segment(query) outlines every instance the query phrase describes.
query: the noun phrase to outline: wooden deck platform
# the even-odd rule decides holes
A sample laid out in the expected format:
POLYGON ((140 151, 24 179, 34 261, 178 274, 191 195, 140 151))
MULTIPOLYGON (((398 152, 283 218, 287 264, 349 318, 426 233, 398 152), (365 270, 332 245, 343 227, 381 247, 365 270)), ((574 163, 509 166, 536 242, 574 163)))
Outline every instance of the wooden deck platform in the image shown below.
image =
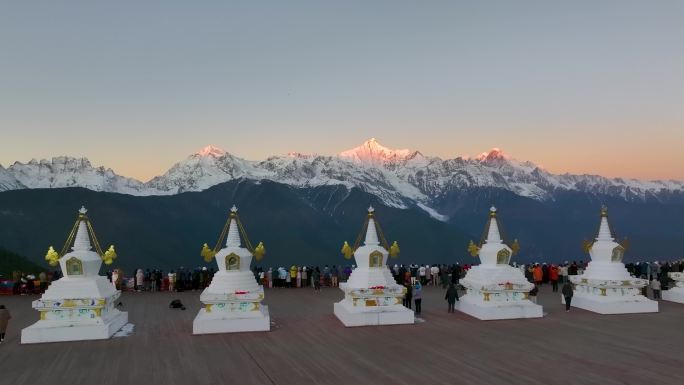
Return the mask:
POLYGON ((135 331, 131 336, 102 341, 60 343, 36 345, 19 345, 20 330, 37 320, 39 314, 30 308, 31 296, 0 297, 0 302, 8 307, 13 315, 5 342, 0 347, 0 384, 67 384, 71 385, 114 384, 172 385, 203 384, 343 384, 347 385, 382 384, 684 384, 684 305, 661 301, 659 314, 603 316, 575 309, 566 314, 558 296, 547 286, 542 288, 540 298, 546 314, 543 319, 499 321, 480 321, 461 313, 447 314, 442 289, 425 288, 422 321, 414 325, 346 328, 332 315, 333 303, 343 297, 338 289, 325 289, 318 294, 309 289, 270 289, 265 292, 274 325, 271 332, 196 336, 191 335, 193 319, 199 308, 199 292, 173 293, 128 293, 121 297, 135 331), (168 302, 179 297, 187 307, 185 311, 169 309, 168 302))

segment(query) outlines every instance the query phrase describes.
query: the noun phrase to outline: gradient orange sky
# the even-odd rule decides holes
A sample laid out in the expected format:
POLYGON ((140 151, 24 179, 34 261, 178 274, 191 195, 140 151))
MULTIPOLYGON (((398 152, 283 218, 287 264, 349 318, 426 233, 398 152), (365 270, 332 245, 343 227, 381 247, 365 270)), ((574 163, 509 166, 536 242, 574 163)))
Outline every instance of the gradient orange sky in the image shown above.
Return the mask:
POLYGON ((7 2, 0 5, 0 164, 65 155, 88 157, 93 164, 110 167, 120 174, 145 180, 165 172, 172 164, 211 143, 240 157, 255 160, 292 151, 333 155, 375 136, 386 147, 415 149, 444 158, 477 154, 497 146, 516 159, 532 161, 555 173, 585 173, 646 179, 684 179, 684 22, 684 1, 586 1, 552 4, 534 1, 498 2, 452 2, 355 1, 327 4, 315 1, 238 4, 208 1, 199 6, 180 1, 81 4, 7 2))

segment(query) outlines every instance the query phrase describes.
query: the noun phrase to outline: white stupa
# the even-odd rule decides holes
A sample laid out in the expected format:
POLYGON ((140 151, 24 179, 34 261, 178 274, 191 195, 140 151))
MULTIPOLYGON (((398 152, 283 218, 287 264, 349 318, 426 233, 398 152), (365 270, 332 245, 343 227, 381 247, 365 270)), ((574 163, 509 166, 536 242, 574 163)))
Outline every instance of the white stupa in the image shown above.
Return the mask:
POLYGON ((102 251, 86 214, 87 210, 82 207, 65 245, 59 255, 51 246, 46 258, 52 266, 59 263, 63 277, 51 284, 39 300, 33 301, 32 307, 40 312, 40 320, 32 325, 22 330, 21 344, 51 342, 108 339, 128 322, 128 313, 119 311, 115 306, 115 302, 122 293, 115 289, 106 277, 98 275, 103 260, 109 265, 116 256, 112 245, 106 253, 102 251), (67 252, 73 241, 71 251, 67 252))
MULTIPOLYGON (((334 304, 334 313, 343 324, 348 327, 355 326, 401 324, 414 324, 414 312, 401 304, 406 292, 406 288, 396 283, 386 264, 390 253, 394 255, 398 253, 399 249, 396 242, 390 247, 385 240, 375 220, 373 207, 369 207, 366 221, 364 245, 353 249, 345 242, 343 252, 348 259, 353 254, 357 267, 353 270, 346 283, 340 283, 340 288, 345 294, 344 300, 334 304)), ((358 238, 359 242, 363 233, 363 229, 358 238)))
POLYGON ((264 252, 263 244, 259 244, 256 249, 252 247, 239 219, 237 207, 233 206, 223 231, 214 250, 209 250, 205 243, 202 254, 208 262, 215 257, 219 270, 214 276, 210 284, 201 294, 200 300, 204 305, 195 318, 193 324, 193 334, 201 334, 258 331, 270 331, 270 318, 267 306, 261 304, 264 297, 263 286, 258 284, 250 267, 253 255, 260 259, 264 252), (225 237, 225 246, 216 252, 225 237), (246 247, 242 247, 241 234, 244 241, 246 247))
POLYGON ((684 272, 669 272, 668 274, 669 278, 675 281, 676 286, 667 290, 662 290, 662 299, 665 300, 684 304, 684 272))
POLYGON ((580 308, 602 314, 613 314, 658 312, 658 303, 645 297, 641 293, 641 289, 648 284, 648 280, 631 277, 622 261, 625 248, 621 245, 615 242, 609 225, 607 208, 602 207, 600 217, 600 225, 597 237, 594 242, 586 243, 585 248, 590 254, 592 260, 582 275, 570 276, 570 281, 576 285, 571 304, 574 307, 580 308))
POLYGON ((479 255, 481 264, 473 267, 468 271, 465 278, 459 283, 467 289, 467 293, 456 302, 455 309, 482 320, 514 319, 521 318, 538 318, 543 316, 542 306, 532 303, 528 298, 528 292, 534 288, 534 284, 528 282, 521 270, 509 265, 511 257, 518 248, 517 241, 513 244, 513 249, 504 243, 501 237, 497 220, 497 212, 495 207, 491 207, 485 240, 479 247, 471 242, 469 250, 473 256, 479 255))

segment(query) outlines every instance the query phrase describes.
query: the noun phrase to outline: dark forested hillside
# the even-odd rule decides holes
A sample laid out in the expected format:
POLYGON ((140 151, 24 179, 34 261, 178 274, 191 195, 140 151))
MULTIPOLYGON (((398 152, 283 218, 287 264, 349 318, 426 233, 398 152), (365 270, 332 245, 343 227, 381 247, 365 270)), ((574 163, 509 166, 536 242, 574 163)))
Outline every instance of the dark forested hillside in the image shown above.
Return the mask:
POLYGON ((169 196, 136 196, 92 191, 80 188, 18 190, 0 192, 0 246, 26 256, 31 261, 42 265, 47 246, 61 247, 82 204, 86 206, 102 246, 115 245, 120 256, 114 265, 129 270, 150 267, 170 268, 199 266, 204 264, 199 252, 203 243, 214 244, 220 232, 232 203, 237 205, 248 234, 253 242, 263 241, 268 252, 261 265, 272 266, 295 264, 346 264, 339 251, 344 240, 353 242, 363 223, 367 206, 374 205, 388 240, 398 240, 402 250, 400 257, 390 263, 468 263, 476 261, 465 252, 469 239, 478 240, 486 222, 488 208, 493 204, 497 205, 505 234, 520 241, 522 248, 518 261, 527 262, 586 258, 580 246, 583 239, 591 237, 598 226, 598 211, 602 203, 608 205, 612 224, 619 237, 630 237, 632 249, 627 252, 627 260, 681 257, 684 223, 684 204, 656 200, 630 201, 578 192, 559 192, 552 200, 542 201, 522 197, 501 189, 464 189, 441 198, 438 209, 449 216, 449 222, 438 221, 418 207, 403 209, 384 206, 374 196, 357 189, 334 186, 299 188, 268 181, 234 180, 200 192, 192 192, 169 196))

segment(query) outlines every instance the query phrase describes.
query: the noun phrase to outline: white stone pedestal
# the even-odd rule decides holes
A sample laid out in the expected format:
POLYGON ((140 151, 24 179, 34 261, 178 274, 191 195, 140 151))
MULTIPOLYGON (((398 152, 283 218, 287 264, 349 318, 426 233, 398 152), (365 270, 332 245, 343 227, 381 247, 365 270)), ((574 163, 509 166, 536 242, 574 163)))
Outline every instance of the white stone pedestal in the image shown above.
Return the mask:
POLYGON ((199 299, 204 305, 193 321, 193 334, 204 334, 238 332, 265 331, 270 331, 270 318, 267 306, 260 304, 264 297, 263 287, 257 285, 253 275, 248 272, 220 272, 216 274, 210 286, 204 290, 199 299), (234 291, 236 287, 249 287, 254 289, 247 291, 234 291))
POLYGON ((257 311, 241 312, 220 311, 216 306, 212 306, 212 310, 208 311, 206 307, 200 310, 193 322, 193 334, 205 334, 260 331, 270 331, 270 318, 267 306, 261 305, 257 311))
POLYGON ((684 304, 684 272, 672 272, 667 275, 676 282, 676 286, 668 290, 663 290, 661 293, 663 300, 680 303, 684 304))
POLYGON ((528 300, 511 302, 509 303, 485 302, 477 300, 473 300, 473 296, 467 294, 455 303, 455 309, 481 320, 500 320, 509 319, 532 318, 541 318, 543 315, 542 306, 535 304, 528 300))
POLYGON ((119 312, 117 309, 118 314, 108 319, 90 324, 69 325, 59 322, 40 321, 22 330, 21 337, 21 343, 24 344, 72 341, 109 339, 115 333, 128 323, 128 316, 127 312, 119 312))
POLYGON ((661 292, 662 298, 663 300, 680 303, 684 304, 684 290, 678 290, 678 288, 674 288, 669 290, 665 290, 661 292))
POLYGON ((618 280, 607 280, 584 278, 581 276, 571 276, 569 280, 576 285, 571 304, 572 306, 601 314, 619 314, 642 313, 651 313, 658 312, 658 302, 647 298, 641 294, 641 289, 649 283, 646 280, 634 278, 618 280))
POLYGON ((372 268, 359 267, 352 274, 348 282, 340 284, 340 288, 345 294, 345 298, 341 301, 334 304, 334 313, 341 322, 347 327, 380 325, 413 324, 415 320, 413 310, 406 308, 402 304, 406 289, 402 286, 395 283, 387 266, 372 268), (348 288, 349 283, 358 285, 358 281, 370 286, 370 288, 348 288))
MULTIPOLYGON (((571 301, 571 306, 601 314, 622 314, 645 313, 651 313, 658 312, 658 303, 642 296, 638 297, 624 298, 620 299, 603 297, 579 295, 576 292, 571 301)), ((564 298, 560 301, 564 304, 564 298)))
POLYGON ((534 288, 533 284, 527 281, 520 270, 508 265, 499 264, 497 265, 481 265, 472 267, 468 272, 465 278, 460 282, 467 290, 467 294, 460 298, 455 304, 455 309, 482 320, 512 319, 523 318, 540 318, 544 315, 542 306, 535 304, 528 299, 528 292, 534 288))
POLYGON ((21 339, 21 344, 70 341, 108 339, 128 322, 128 313, 119 311, 115 306, 121 292, 115 290, 105 277, 97 277, 94 279, 90 278, 78 279, 63 278, 53 283, 41 299, 32 302, 32 307, 40 312, 40 320, 32 325, 22 330, 21 339), (74 298, 76 294, 85 292, 111 294, 107 297, 85 298, 74 298))
POLYGON ((354 306, 345 300, 334 304, 334 315, 347 327, 382 325, 414 324, 414 312, 411 310, 401 305, 395 305, 367 307, 354 306))

